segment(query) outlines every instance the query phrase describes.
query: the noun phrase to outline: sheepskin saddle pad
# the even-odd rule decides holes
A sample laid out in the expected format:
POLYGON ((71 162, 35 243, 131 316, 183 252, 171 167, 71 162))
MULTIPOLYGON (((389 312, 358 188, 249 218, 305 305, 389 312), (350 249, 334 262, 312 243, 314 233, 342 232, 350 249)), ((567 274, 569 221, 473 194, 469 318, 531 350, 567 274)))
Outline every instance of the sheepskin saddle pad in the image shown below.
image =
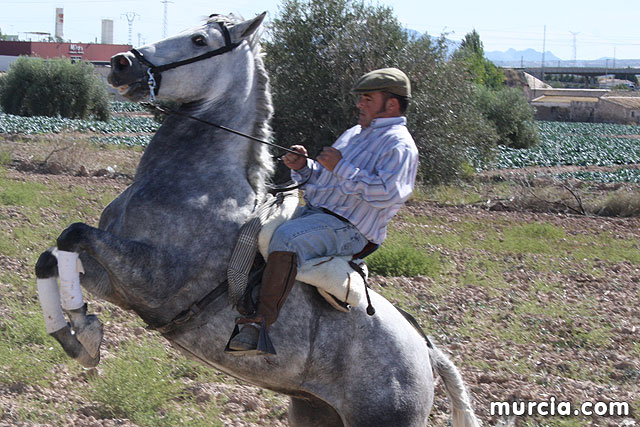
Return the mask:
MULTIPOLYGON (((296 280, 315 286, 320 294, 335 308, 341 311, 349 311, 351 307, 366 307, 367 303, 365 291, 365 279, 367 272, 366 265, 363 260, 353 260, 364 271, 365 277, 354 270, 349 263, 353 258, 350 256, 331 256, 312 259, 305 262, 298 268, 296 280)), ((282 203, 278 212, 266 220, 262 227, 258 237, 258 248, 262 256, 266 259, 268 254, 268 248, 271 237, 277 228, 283 223, 292 217, 298 205, 298 198, 290 198, 282 203)))

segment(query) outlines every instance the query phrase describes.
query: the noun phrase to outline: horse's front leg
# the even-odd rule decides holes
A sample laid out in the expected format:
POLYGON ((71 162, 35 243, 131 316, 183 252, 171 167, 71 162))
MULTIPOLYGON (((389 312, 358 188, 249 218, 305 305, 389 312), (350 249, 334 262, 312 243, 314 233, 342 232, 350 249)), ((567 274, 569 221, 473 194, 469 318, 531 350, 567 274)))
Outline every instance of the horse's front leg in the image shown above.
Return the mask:
POLYGON ((150 292, 148 284, 153 283, 154 275, 150 270, 155 271, 159 276, 165 270, 156 264, 162 257, 148 245, 123 239, 102 230, 77 222, 65 229, 56 242, 58 247, 47 250, 40 257, 36 265, 36 272, 39 298, 43 311, 47 332, 59 342, 67 354, 85 367, 95 367, 99 362, 99 349, 102 338, 102 326, 96 316, 87 314, 87 308, 82 297, 80 284, 93 294, 126 309, 132 308, 133 300, 142 299, 147 305, 158 305, 170 295, 171 290, 159 287, 150 292), (67 324, 65 312, 70 321, 72 325, 67 324), (82 275, 77 266, 83 266, 82 275), (79 253, 82 263, 77 262, 79 253))
POLYGON ((87 254, 102 266, 108 275, 112 292, 119 295, 124 302, 137 311, 147 309, 151 310, 159 307, 170 297, 178 291, 186 276, 183 265, 175 255, 171 256, 165 251, 141 242, 123 238, 107 231, 89 226, 83 223, 74 223, 62 232, 57 241, 58 250, 70 252, 87 254))
MULTIPOLYGON (((83 299, 80 287, 79 265, 77 254, 64 252, 51 248, 41 255, 36 265, 36 271, 38 295, 43 312, 47 332, 59 342, 67 354, 85 367, 95 367, 99 362, 100 356, 99 351, 103 335, 103 327, 96 315, 87 315, 87 307, 83 299), (66 312, 71 324, 68 324, 64 314, 66 312), (58 276, 61 280, 58 287, 58 276)), ((96 271, 91 270, 83 278, 83 282, 91 284, 100 282, 95 280, 101 276, 102 281, 106 279, 105 274, 100 275, 100 270, 96 271)))

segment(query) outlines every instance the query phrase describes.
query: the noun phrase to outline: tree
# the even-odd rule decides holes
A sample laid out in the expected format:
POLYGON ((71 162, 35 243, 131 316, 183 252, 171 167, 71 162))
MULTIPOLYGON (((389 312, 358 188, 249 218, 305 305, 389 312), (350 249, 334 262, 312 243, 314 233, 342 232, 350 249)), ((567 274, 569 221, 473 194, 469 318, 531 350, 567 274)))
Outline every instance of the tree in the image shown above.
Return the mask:
POLYGON ((479 35, 475 29, 471 32, 466 34, 459 48, 454 55, 456 59, 462 61, 466 66, 473 81, 478 84, 496 89, 501 88, 505 79, 504 73, 489 60, 484 57, 484 49, 479 35))
POLYGON ((275 137, 278 143, 285 146, 296 144, 305 145, 313 157, 323 146, 330 145, 342 132, 356 123, 355 101, 350 91, 355 81, 364 73, 381 67, 398 67, 406 72, 413 85, 413 97, 408 114, 409 128, 414 136, 421 156, 420 176, 424 182, 440 182, 452 179, 461 173, 470 147, 478 147, 482 153, 488 153, 498 138, 473 103, 474 96, 472 86, 464 77, 459 64, 447 62, 444 38, 435 43, 426 35, 411 39, 388 7, 368 5, 361 1, 345 0, 284 0, 278 13, 269 28, 270 38, 265 44, 267 54, 265 62, 271 77, 275 114, 273 125, 275 137))
POLYGON ((413 98, 408 116, 408 126, 418 145, 420 156, 420 167, 419 172, 421 181, 430 184, 449 182, 463 176, 468 165, 473 164, 476 160, 489 159, 498 139, 495 129, 485 118, 475 104, 476 99, 473 86, 469 82, 461 64, 454 61, 446 61, 447 49, 445 37, 440 37, 434 44, 429 36, 425 35, 409 44, 400 66, 407 71, 412 83, 413 98))
POLYGON ((484 57, 484 49, 478 32, 474 30, 466 35, 459 48, 454 55, 455 59, 463 64, 476 87, 476 104, 484 116, 493 127, 498 136, 498 144, 518 148, 528 148, 540 143, 534 116, 534 110, 528 103, 522 91, 512 88, 507 88, 503 84, 505 78, 503 72, 490 61, 484 57))
POLYGON ((0 104, 6 113, 27 116, 59 116, 67 118, 86 118, 91 115, 100 120, 108 120, 110 113, 109 107, 110 101, 105 85, 95 72, 92 64, 87 62, 80 62, 73 64, 66 58, 45 59, 22 56, 18 58, 16 62, 12 64, 7 74, 3 78, 0 87, 0 104))

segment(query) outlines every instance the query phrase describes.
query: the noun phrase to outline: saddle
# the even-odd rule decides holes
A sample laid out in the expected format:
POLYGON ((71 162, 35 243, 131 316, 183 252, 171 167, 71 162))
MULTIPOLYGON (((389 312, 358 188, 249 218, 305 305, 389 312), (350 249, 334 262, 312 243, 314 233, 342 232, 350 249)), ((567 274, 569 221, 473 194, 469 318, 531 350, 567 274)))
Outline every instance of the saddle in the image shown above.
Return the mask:
MULTIPOLYGON (((320 295, 334 308, 343 312, 349 312, 352 307, 366 307, 368 302, 366 287, 368 271, 363 258, 375 251, 379 245, 369 243, 361 252, 353 256, 332 256, 316 258, 303 263, 297 271, 296 280, 316 287, 320 295)), ((237 289, 233 292, 236 296, 234 302, 241 314, 247 315, 255 311, 255 302, 257 298, 257 291, 272 235, 279 226, 292 217, 298 206, 297 192, 293 192, 272 205, 269 209, 269 214, 263 219, 257 238, 257 253, 247 279, 245 289, 237 289)), ((228 277, 231 285, 234 271, 230 268, 228 277)), ((240 237, 239 243, 248 239, 240 237)))

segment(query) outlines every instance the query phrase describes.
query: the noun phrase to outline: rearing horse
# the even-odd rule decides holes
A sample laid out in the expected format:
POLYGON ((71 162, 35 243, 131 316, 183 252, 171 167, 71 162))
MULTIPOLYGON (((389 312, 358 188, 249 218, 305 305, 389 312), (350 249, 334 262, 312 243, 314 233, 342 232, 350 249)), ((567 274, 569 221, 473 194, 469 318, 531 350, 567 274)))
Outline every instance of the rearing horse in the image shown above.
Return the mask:
MULTIPOLYGON (((162 329, 166 340, 190 357, 242 380, 291 396, 290 423, 297 426, 425 426, 433 403, 434 371, 442 377, 453 404, 454 425, 467 426, 478 425, 458 370, 440 350, 433 346, 386 300, 372 291, 376 314, 370 317, 359 307, 346 314, 329 307, 312 287, 297 283, 270 332, 279 354, 257 357, 234 357, 224 350, 238 314, 224 296, 209 293, 225 279, 227 265, 240 228, 264 193, 273 165, 267 147, 178 114, 167 117, 144 152, 132 184, 103 210, 98 229, 79 222, 68 227, 57 240, 58 250, 78 252, 85 269, 80 282, 91 294, 137 313, 151 327, 174 326, 162 329), (203 310, 179 324, 172 321, 182 313, 193 311, 195 306, 203 310)), ((152 93, 159 99, 182 103, 179 112, 235 129, 261 139, 269 138, 272 109, 268 77, 263 64, 256 32, 264 18, 265 14, 244 22, 232 16, 212 15, 206 23, 165 40, 113 56, 109 82, 131 100, 140 100, 152 93)), ((54 249, 42 254, 36 267, 37 278, 56 281, 57 265, 54 249)), ((91 364, 74 335, 56 336, 68 354, 85 364, 91 364)))

